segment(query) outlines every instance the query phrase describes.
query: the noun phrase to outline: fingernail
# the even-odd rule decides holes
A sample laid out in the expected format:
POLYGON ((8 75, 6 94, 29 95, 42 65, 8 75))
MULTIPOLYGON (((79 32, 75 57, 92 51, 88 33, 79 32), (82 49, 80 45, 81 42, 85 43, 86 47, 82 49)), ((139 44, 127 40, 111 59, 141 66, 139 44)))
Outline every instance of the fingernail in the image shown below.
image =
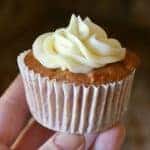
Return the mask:
POLYGON ((73 135, 64 133, 62 134, 57 134, 55 137, 54 142, 56 145, 64 150, 84 150, 85 140, 83 136, 77 135, 73 135))
POLYGON ((54 137, 54 136, 47 141, 40 147, 39 148, 38 150, 63 150, 61 148, 57 146, 54 142, 54 138, 53 140, 54 137))

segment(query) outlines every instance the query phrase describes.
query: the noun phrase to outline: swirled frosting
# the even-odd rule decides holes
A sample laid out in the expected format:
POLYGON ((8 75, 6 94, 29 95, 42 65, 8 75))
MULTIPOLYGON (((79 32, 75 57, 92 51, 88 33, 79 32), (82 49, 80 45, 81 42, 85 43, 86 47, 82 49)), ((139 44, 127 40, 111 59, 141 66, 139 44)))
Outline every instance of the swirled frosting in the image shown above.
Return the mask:
POLYGON ((37 38, 33 44, 33 54, 36 59, 45 67, 53 69, 59 68, 63 70, 69 70, 70 72, 77 73, 87 73, 96 68, 98 68, 106 65, 112 63, 120 61, 124 59, 125 57, 126 51, 116 39, 108 38, 106 32, 99 26, 93 23, 88 17, 83 20, 82 20, 80 16, 76 17, 75 15, 72 15, 69 25, 65 28, 62 28, 58 29, 54 32, 45 33, 41 35, 37 38))

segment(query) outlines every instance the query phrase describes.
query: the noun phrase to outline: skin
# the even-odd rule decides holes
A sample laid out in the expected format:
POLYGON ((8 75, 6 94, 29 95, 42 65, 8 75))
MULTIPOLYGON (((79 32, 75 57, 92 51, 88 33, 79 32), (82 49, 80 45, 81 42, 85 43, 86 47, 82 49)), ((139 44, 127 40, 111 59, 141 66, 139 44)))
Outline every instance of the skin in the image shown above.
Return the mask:
POLYGON ((28 149, 33 150, 37 149, 42 150, 85 150, 83 149, 90 150, 119 150, 123 142, 125 135, 125 129, 123 125, 119 124, 108 130, 100 134, 80 135, 70 135, 66 133, 60 133, 49 130, 43 127, 37 123, 34 119, 29 119, 31 118, 28 107, 26 103, 24 90, 22 80, 19 74, 8 89, 3 94, 0 99, 0 150, 9 150, 10 148, 18 150, 21 149, 21 150, 28 149), (17 137, 17 142, 16 140, 17 137))

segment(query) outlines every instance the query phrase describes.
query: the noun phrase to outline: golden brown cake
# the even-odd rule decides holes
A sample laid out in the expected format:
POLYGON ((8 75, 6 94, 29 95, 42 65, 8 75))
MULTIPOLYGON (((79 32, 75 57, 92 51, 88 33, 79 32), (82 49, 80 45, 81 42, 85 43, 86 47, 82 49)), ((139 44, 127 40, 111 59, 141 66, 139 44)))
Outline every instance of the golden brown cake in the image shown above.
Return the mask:
POLYGON ((32 51, 31 50, 25 58, 25 62, 31 71, 32 70, 37 73, 41 74, 41 76, 45 77, 49 77, 49 79, 55 79, 59 81, 64 81, 72 83, 83 84, 92 84, 96 85, 101 84, 122 80, 124 78, 129 74, 135 70, 139 64, 139 60, 138 56, 134 53, 130 51, 127 51, 127 53, 125 59, 120 62, 109 64, 101 68, 92 70, 92 71, 86 74, 76 74, 66 70, 64 71, 63 71, 59 69, 49 69, 45 67, 36 60, 33 55, 32 51))

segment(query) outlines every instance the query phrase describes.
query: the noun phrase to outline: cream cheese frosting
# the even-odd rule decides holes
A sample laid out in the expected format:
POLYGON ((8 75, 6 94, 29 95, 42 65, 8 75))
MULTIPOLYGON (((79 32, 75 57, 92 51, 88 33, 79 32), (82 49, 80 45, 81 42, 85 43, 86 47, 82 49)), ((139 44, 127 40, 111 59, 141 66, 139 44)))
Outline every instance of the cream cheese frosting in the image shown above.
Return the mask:
POLYGON ((62 70, 69 70, 70 72, 77 73, 87 73, 96 68, 99 68, 111 63, 117 62, 122 60, 125 58, 126 50, 127 49, 123 48, 118 40, 112 38, 108 38, 108 37, 105 31, 99 26, 93 23, 88 17, 83 20, 82 20, 80 16, 78 16, 72 15, 68 27, 58 29, 54 32, 45 33, 39 36, 34 42, 32 47, 34 56, 44 67, 54 69, 59 68, 62 70))

